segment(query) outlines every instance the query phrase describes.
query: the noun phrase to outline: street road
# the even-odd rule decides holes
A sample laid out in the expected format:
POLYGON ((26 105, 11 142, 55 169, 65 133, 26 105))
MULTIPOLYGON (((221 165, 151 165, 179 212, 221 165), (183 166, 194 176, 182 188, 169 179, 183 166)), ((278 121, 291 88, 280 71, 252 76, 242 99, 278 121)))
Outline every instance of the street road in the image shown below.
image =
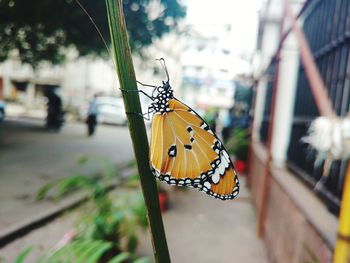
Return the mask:
POLYGON ((55 179, 68 176, 73 172, 86 173, 91 172, 92 167, 82 169, 76 162, 81 156, 86 155, 94 159, 102 158, 117 164, 122 164, 131 160, 133 156, 130 137, 126 127, 108 126, 98 125, 96 135, 92 137, 87 137, 85 123, 66 123, 61 132, 57 133, 48 132, 44 127, 44 121, 25 118, 13 119, 0 123, 0 218, 0 234, 29 220, 45 209, 52 207, 53 203, 48 201, 38 203, 34 201, 35 194, 40 186, 55 179))

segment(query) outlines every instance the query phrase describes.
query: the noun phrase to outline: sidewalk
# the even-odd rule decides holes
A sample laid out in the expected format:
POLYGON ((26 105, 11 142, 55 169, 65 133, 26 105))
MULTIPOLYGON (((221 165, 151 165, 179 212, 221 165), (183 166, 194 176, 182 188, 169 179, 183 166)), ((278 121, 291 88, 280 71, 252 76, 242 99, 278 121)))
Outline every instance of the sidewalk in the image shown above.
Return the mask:
MULTIPOLYGON (((254 210, 250 200, 250 194, 245 186, 245 177, 240 177, 242 189, 237 199, 225 202, 211 198, 193 189, 186 191, 180 191, 175 188, 169 188, 171 206, 163 215, 163 219, 172 263, 229 263, 233 262, 242 263, 268 263, 263 241, 259 240, 256 235, 256 226, 254 210)), ((62 228, 66 232, 73 228, 78 213, 75 211, 64 216, 12 243, 0 250, 0 256, 4 258, 5 262, 11 262, 26 247, 40 244, 42 252, 52 248, 63 236, 62 228)), ((138 255, 148 256, 152 261, 153 257, 151 242, 148 232, 142 232, 140 237, 140 241, 138 255)), ((31 258, 30 262, 34 262, 35 251, 31 258)), ((36 256, 40 255, 38 251, 36 256)))
MULTIPOLYGON (((171 204, 170 208, 163 216, 164 223, 171 257, 173 263, 230 263, 234 262, 241 263, 267 263, 268 261, 263 241, 258 239, 256 233, 256 216, 251 202, 250 193, 245 184, 245 177, 240 176, 241 191, 239 195, 236 199, 228 201, 223 201, 211 198, 202 193, 192 189, 185 192, 174 188, 170 192, 170 200, 171 204)), ((148 236, 147 242, 141 243, 140 250, 140 254, 149 254, 145 251, 151 251, 151 246, 148 236)))

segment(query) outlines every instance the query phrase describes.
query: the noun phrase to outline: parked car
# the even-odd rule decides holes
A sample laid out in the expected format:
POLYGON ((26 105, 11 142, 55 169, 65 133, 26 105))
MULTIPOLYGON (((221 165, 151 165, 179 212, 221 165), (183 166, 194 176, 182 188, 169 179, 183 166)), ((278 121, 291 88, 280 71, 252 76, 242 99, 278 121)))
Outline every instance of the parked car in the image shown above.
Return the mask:
MULTIPOLYGON (((127 121, 123 102, 122 98, 116 97, 99 97, 95 100, 98 106, 98 115, 97 119, 98 123, 110 124, 117 125, 126 125, 127 121)), ((88 105, 87 105, 80 111, 80 116, 82 120, 86 120, 87 116, 87 111, 88 105)))
POLYGON ((3 121, 5 118, 5 102, 2 100, 0 100, 0 121, 3 121))

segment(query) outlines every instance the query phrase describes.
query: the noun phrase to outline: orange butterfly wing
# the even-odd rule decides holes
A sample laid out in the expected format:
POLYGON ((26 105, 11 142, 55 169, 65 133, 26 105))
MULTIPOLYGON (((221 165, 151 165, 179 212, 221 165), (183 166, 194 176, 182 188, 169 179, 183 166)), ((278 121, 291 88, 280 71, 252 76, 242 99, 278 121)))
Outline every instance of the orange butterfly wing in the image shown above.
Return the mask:
POLYGON ((176 99, 170 99, 168 103, 170 111, 162 114, 158 113, 154 114, 152 124, 150 155, 150 160, 153 173, 161 180, 165 181, 170 184, 182 186, 185 185, 194 187, 212 196, 223 200, 232 199, 238 194, 239 186, 237 176, 232 163, 222 143, 209 128, 203 119, 187 106, 176 99))

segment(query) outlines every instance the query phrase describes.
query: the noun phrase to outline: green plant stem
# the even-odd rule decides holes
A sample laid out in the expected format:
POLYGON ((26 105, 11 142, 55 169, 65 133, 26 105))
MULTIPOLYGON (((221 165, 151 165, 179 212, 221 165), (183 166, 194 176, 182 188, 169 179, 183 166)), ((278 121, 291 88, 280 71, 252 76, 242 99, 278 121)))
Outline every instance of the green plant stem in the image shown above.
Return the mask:
MULTIPOLYGON (((136 114, 129 114, 127 115, 131 137, 141 182, 141 186, 147 209, 148 219, 151 232, 153 249, 156 262, 166 263, 170 262, 170 258, 161 215, 155 178, 150 170, 148 153, 149 149, 146 131, 143 119, 136 114)), ((107 10, 110 30, 113 50, 117 68, 117 73, 119 78, 120 88, 126 90, 137 90, 137 85, 131 55, 126 28, 125 19, 123 13, 121 0, 106 0, 107 10)), ((123 96, 126 112, 141 113, 141 107, 138 92, 123 92, 123 96)))

